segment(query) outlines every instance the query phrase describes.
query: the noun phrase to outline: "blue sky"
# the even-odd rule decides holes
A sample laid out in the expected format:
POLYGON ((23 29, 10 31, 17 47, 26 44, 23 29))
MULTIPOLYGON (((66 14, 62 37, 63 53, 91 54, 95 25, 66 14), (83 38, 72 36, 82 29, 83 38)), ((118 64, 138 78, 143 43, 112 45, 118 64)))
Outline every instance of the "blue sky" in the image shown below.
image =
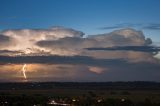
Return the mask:
MULTIPOLYGON (((159 13, 160 7, 160 1, 158 0, 0 0, 0 28, 1 30, 6 29, 29 28, 47 28, 53 26, 62 26, 69 27, 80 30, 86 33, 87 34, 96 34, 101 33, 108 32, 112 30, 101 30, 98 28, 109 26, 113 26, 116 24, 128 23, 135 24, 147 24, 154 23, 156 24, 160 22, 160 11, 159 13)), ((159 36, 160 30, 144 30, 145 34, 150 37, 154 40, 158 42, 158 40, 160 40, 159 36)))

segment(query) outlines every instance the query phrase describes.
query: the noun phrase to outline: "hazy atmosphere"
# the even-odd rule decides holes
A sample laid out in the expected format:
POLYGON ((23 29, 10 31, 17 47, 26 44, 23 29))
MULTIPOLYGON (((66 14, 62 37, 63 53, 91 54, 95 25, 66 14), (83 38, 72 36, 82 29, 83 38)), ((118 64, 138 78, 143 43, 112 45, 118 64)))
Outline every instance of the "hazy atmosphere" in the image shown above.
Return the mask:
POLYGON ((160 5, 160 0, 32 0, 0 0, 0 75, 0 82, 11 82, 16 81, 20 82, 29 81, 56 81, 95 82, 118 81, 160 81, 160 5))

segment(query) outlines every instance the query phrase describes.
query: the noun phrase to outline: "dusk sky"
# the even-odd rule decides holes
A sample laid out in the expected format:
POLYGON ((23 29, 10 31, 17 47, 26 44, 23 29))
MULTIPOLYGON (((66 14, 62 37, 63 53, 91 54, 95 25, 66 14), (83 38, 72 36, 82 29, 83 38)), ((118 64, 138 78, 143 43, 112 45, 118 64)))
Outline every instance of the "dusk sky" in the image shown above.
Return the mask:
POLYGON ((0 75, 0 82, 20 81, 87 81, 91 82, 112 81, 160 81, 160 11, 160 0, 0 0, 0 75))

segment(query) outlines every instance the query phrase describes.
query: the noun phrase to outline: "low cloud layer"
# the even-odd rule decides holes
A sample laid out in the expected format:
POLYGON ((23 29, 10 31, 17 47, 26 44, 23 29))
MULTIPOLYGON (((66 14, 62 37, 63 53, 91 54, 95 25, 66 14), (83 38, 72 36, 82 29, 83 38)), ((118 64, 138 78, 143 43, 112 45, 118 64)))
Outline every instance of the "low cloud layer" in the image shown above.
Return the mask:
POLYGON ((160 50, 160 48, 159 47, 145 46, 124 46, 120 47, 122 46, 118 46, 116 47, 102 48, 85 48, 88 50, 100 50, 113 51, 120 51, 118 50, 123 51, 131 51, 144 52, 153 53, 157 54, 160 50))
POLYGON ((27 66, 26 74, 29 81, 133 81, 137 80, 142 81, 160 81, 159 78, 160 73, 158 69, 160 68, 160 64, 154 63, 143 62, 129 63, 127 61, 120 59, 95 59, 90 57, 78 56, 65 57, 59 56, 45 56, 32 57, 28 56, 30 57, 0 57, 0 64, 1 62, 5 62, 8 64, 2 64, 0 65, 1 67, 0 72, 3 76, 0 78, 4 80, 21 81, 23 77, 23 75, 21 72, 24 63, 28 65, 27 66), (10 62, 10 64, 7 63, 10 62))
POLYGON ((160 24, 151 23, 151 24, 144 26, 143 25, 143 29, 156 30, 160 30, 160 24))
POLYGON ((150 23, 146 24, 140 23, 135 24, 131 23, 122 23, 120 24, 116 24, 111 26, 107 26, 99 28, 99 29, 103 30, 114 29, 129 28, 131 27, 134 28, 144 29, 151 30, 160 30, 160 24, 158 23, 150 23))

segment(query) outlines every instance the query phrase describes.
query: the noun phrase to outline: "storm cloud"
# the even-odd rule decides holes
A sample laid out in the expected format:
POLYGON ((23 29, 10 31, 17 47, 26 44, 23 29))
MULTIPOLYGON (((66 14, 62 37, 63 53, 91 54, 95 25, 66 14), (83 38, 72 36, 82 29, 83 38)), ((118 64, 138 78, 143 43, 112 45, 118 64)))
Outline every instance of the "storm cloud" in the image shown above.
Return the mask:
POLYGON ((102 48, 106 47, 123 46, 144 46, 148 45, 152 43, 152 40, 149 38, 145 38, 142 31, 137 31, 133 29, 127 28, 129 29, 123 29, 114 31, 110 33, 101 34, 95 35, 90 35, 87 37, 83 37, 84 33, 70 28, 58 27, 52 27, 54 28, 44 29, 27 29, 7 30, 1 31, 1 40, 3 41, 3 49, 2 48, 2 47, 0 48, 2 51, 6 47, 11 51, 11 50, 16 51, 24 51, 23 55, 26 54, 30 55, 34 54, 42 53, 42 50, 45 54, 49 53, 53 55, 81 55, 85 52, 83 48, 92 48, 97 47, 102 48), (11 38, 13 39, 11 44, 11 38))
POLYGON ((123 51, 132 51, 145 52, 153 53, 154 51, 155 54, 159 52, 160 50, 160 48, 159 47, 147 46, 124 46, 120 47, 122 46, 118 46, 116 47, 102 48, 85 48, 88 50, 100 50, 113 51, 120 51, 118 50, 123 51))
POLYGON ((37 46, 44 48, 51 49, 49 50, 54 50, 56 49, 68 52, 68 54, 77 54, 75 55, 82 53, 82 52, 84 48, 99 47, 106 47, 123 46, 143 46, 148 45, 152 43, 152 40, 149 38, 146 39, 142 32, 141 31, 137 31, 133 29, 124 29, 120 30, 117 30, 110 33, 101 34, 95 35, 91 35, 86 38, 68 37, 63 38, 56 40, 43 40, 36 42, 37 46))
POLYGON ((145 37, 142 31, 138 31, 130 28, 118 30, 109 33, 94 35, 90 35, 87 37, 83 37, 84 33, 83 32, 74 30, 75 29, 60 27, 52 27, 54 28, 46 29, 26 29, 8 30, 2 31, 3 35, 1 35, 3 42, 8 42, 9 46, 3 46, 8 48, 9 49, 3 48, 1 46, 0 51, 1 49, 0 55, 6 55, 4 54, 11 56, 11 55, 18 56, 49 56, 53 55, 64 56, 73 56, 77 55, 82 56, 88 56, 96 58, 101 58, 118 59, 122 58, 127 59, 130 61, 145 61, 145 58, 148 57, 147 61, 153 62, 155 60, 153 56, 153 55, 157 54, 159 49, 154 47, 152 48, 148 46, 153 42, 150 38, 145 38, 145 37), (93 49, 100 50, 117 50, 116 52, 109 52, 93 51, 93 49), (13 42, 14 40, 15 44, 16 45, 10 44, 10 38, 15 39, 11 41, 13 42), (125 52, 121 51, 125 49, 125 52))
POLYGON ((9 37, 2 34, 0 34, 0 49, 5 48, 11 45, 15 45, 15 44, 12 37, 9 37))
POLYGON ((47 29, 27 29, 7 30, 1 31, 0 40, 2 44, 0 47, 0 66, 2 67, 0 70, 1 74, 6 74, 1 78, 4 80, 8 80, 7 78, 11 77, 11 79, 16 81, 23 76, 19 71, 21 71, 24 64, 27 64, 27 73, 26 73, 31 81, 39 81, 39 79, 46 81, 100 81, 106 81, 113 80, 111 81, 122 80, 147 80, 149 76, 151 79, 149 80, 159 80, 157 75, 159 75, 160 73, 158 70, 160 66, 158 57, 160 48, 158 47, 151 46, 152 42, 151 38, 145 38, 143 32, 131 28, 116 30, 112 32, 108 33, 93 35, 88 35, 87 37, 83 37, 84 33, 70 28, 58 27, 55 27, 47 29), (9 72, 13 75, 9 74, 9 72), (145 75, 142 73, 146 73, 145 75))
POLYGON ((70 28, 60 27, 51 27, 53 28, 43 29, 21 29, 11 30, 13 29, 9 30, 4 30, 0 32, 1 33, 1 37, 3 41, 3 42, 8 41, 9 43, 9 38, 13 38, 14 40, 15 45, 12 44, 8 45, 9 49, 12 50, 24 50, 28 48, 39 48, 37 47, 36 47, 35 42, 42 40, 55 40, 66 37, 83 37, 84 33, 80 31, 75 30, 70 28))
POLYGON ((5 78, 4 77, 3 75, 3 79, 7 79, 7 76, 10 76, 10 79, 14 79, 15 81, 22 76, 19 72, 19 75, 16 71, 21 69, 23 64, 27 64, 27 76, 29 76, 29 80, 34 81, 64 81, 133 81, 137 80, 142 81, 146 80, 155 81, 153 80, 159 81, 159 75, 160 73, 158 69, 160 68, 160 64, 156 63, 143 62, 131 63, 126 60, 118 59, 96 59, 91 57, 83 56, 68 56, 70 57, 62 56, 25 56, 19 57, 1 56, 0 59, 0 63, 2 62, 6 64, 1 64, 2 68, 3 69, 0 69, 1 73, 5 74, 5 78), (11 76, 11 74, 13 75, 15 76, 11 76))

